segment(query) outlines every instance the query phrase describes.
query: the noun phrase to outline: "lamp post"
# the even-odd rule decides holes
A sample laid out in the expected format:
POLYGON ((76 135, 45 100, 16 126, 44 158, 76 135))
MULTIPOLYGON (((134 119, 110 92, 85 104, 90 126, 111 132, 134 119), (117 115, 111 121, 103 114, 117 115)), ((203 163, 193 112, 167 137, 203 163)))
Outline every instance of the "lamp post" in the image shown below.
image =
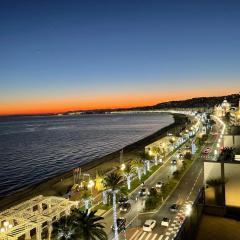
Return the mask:
POLYGON ((190 216, 190 215, 192 211, 192 206, 189 204, 186 205, 185 214, 186 216, 190 216))
POLYGON ((0 230, 1 233, 4 233, 10 230, 10 229, 14 226, 7 221, 4 221, 3 224, 3 226, 0 230))
POLYGON ((89 180, 87 187, 90 188, 91 192, 92 195, 92 188, 93 188, 95 184, 93 180, 89 180))
POLYGON ((120 166, 120 170, 123 171, 124 171, 126 167, 125 163, 122 163, 120 166))

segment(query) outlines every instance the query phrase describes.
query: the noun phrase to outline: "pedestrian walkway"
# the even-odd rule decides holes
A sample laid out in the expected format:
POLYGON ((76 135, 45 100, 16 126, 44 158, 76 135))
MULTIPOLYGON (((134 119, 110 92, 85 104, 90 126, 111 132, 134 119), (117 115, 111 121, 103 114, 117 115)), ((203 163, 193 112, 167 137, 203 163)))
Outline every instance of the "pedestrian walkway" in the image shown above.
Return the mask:
POLYGON ((173 239, 172 236, 169 235, 169 236, 166 235, 149 232, 145 232, 141 230, 137 229, 132 235, 127 238, 129 240, 171 240, 173 239))

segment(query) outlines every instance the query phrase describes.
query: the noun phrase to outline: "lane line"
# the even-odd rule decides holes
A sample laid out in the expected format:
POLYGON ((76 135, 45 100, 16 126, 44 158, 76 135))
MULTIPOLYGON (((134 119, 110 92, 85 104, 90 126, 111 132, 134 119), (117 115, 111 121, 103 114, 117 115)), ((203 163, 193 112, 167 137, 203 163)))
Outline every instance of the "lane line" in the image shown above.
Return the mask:
POLYGON ((157 240, 162 240, 162 239, 164 235, 160 235, 159 239, 157 240))
POLYGON ((157 236, 158 234, 157 233, 153 236, 152 240, 154 240, 157 236))
POLYGON ((144 233, 140 236, 139 240, 142 240, 144 236, 145 236, 147 232, 142 232, 144 233))
POLYGON ((137 230, 131 237, 129 240, 133 240, 137 234, 138 234, 140 230, 137 230))
POLYGON ((152 234, 151 232, 150 235, 149 233, 145 239, 146 240, 148 240, 152 234))

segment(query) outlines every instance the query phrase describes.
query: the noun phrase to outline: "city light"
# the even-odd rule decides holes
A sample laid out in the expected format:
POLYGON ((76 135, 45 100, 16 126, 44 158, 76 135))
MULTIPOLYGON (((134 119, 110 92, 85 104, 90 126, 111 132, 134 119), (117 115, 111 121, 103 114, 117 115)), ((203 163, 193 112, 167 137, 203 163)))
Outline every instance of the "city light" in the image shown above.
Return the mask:
POLYGON ((186 216, 189 216, 191 214, 192 210, 192 206, 189 204, 187 204, 186 207, 185 212, 186 216))
POLYGON ((95 184, 93 180, 89 180, 88 184, 88 188, 93 188, 95 184))
POLYGON ((3 233, 7 231, 13 227, 14 226, 7 221, 6 221, 4 222, 3 223, 4 228, 3 226, 0 230, 1 233, 3 233))
POLYGON ((126 166, 123 162, 120 167, 120 170, 123 171, 126 169, 126 166))

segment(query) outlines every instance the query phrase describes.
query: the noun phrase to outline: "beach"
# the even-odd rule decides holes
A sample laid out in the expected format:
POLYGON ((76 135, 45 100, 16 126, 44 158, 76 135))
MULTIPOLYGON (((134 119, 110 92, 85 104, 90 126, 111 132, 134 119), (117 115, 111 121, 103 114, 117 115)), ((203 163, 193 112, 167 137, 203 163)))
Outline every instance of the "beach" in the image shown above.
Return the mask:
MULTIPOLYGON (((54 196, 63 196, 73 184, 73 171, 68 171, 46 180, 40 183, 22 189, 15 193, 0 199, 0 209, 1 211, 37 195, 54 196)), ((174 114, 174 122, 168 126, 163 128, 149 136, 142 139, 123 148, 123 153, 124 151, 123 158, 125 162, 127 162, 133 159, 139 158, 139 154, 144 151, 144 147, 149 144, 165 136, 169 133, 179 132, 180 129, 184 127, 188 119, 185 115, 179 114, 174 114)), ((88 173, 94 178, 97 172, 106 173, 114 167, 119 166, 120 162, 120 148, 119 150, 98 159, 94 159, 90 162, 80 166, 82 173, 88 173)))

